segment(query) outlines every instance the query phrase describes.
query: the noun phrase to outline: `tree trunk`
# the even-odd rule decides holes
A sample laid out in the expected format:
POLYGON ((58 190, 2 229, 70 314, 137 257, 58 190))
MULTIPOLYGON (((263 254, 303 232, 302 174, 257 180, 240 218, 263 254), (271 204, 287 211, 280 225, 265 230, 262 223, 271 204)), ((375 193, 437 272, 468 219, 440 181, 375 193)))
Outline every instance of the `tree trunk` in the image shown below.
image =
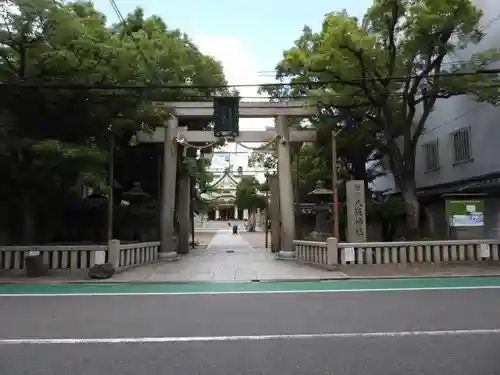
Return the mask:
POLYGON ((359 157, 359 155, 358 155, 351 157, 352 168, 353 178, 356 180, 361 180, 365 181, 365 186, 367 181, 366 163, 367 157, 359 157))
POLYGON ((191 240, 191 246, 194 250, 195 246, 195 220, 194 209, 193 198, 195 193, 195 189, 194 185, 195 183, 195 179, 191 177, 190 182, 190 196, 191 198, 189 206, 190 214, 190 220, 191 240))
POLYGON ((420 232, 419 228, 420 220, 420 206, 416 192, 415 183, 411 182, 404 185, 407 185, 402 191, 405 206, 406 224, 406 240, 415 240, 419 239, 420 232))
POLYGON ((35 238, 35 212, 32 200, 26 194, 22 198, 23 227, 21 243, 24 245, 33 245, 35 238))
POLYGON ((384 242, 388 242, 393 241, 396 232, 397 224, 393 219, 392 219, 385 218, 381 219, 381 229, 382 241, 384 242))

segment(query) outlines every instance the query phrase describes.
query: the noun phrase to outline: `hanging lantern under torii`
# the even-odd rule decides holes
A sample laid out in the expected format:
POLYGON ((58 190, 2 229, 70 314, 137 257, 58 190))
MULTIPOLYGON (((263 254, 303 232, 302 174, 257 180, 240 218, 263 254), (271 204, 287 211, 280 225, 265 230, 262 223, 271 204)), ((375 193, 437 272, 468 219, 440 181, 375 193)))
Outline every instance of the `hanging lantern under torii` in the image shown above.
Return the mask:
POLYGON ((237 137, 239 134, 239 105, 240 97, 217 97, 213 99, 214 111, 214 135, 217 137, 237 137))

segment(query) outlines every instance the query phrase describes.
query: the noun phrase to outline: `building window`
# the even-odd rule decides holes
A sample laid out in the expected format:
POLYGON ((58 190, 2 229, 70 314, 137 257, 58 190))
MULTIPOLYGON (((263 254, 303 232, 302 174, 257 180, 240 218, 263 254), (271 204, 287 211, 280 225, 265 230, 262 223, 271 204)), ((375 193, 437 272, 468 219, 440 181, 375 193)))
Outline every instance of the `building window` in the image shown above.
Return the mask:
POLYGON ((452 134, 454 163, 459 163, 468 161, 472 159, 472 155, 470 135, 470 127, 465 127, 453 133, 452 134))
POLYGON ((425 159, 425 169, 427 172, 434 171, 438 169, 439 169, 439 148, 438 141, 437 139, 434 141, 423 144, 425 159))

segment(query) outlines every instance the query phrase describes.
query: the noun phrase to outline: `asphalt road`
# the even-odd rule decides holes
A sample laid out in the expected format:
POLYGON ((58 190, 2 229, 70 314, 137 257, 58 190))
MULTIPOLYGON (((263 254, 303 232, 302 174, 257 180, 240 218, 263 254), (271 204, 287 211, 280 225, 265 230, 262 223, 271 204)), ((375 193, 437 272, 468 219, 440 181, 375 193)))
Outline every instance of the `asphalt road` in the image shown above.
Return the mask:
POLYGON ((101 374, 112 375, 201 374, 205 375, 246 374, 312 375, 317 374, 379 374, 383 375, 418 374, 444 375, 500 374, 500 289, 415 291, 357 293, 210 295, 18 297, 0 297, 0 368, 4 374, 93 375, 101 374), (51 339, 102 339, 102 342, 51 343, 51 339), (486 334, 462 334, 458 330, 496 330, 486 334), (392 332, 418 332, 433 332, 437 334, 396 335, 392 332), (217 341, 195 341, 192 337, 217 337, 217 341), (130 338, 137 342, 113 342, 110 338, 130 338), (28 343, 19 343, 17 339, 33 339, 28 343), (306 335, 301 337, 279 337, 279 335, 306 335), (357 333, 380 333, 370 337, 357 333), (332 336, 332 332, 352 334, 332 336), (162 342, 148 343, 152 337, 162 342), (230 339, 235 336, 241 337, 236 342, 230 339), (36 338, 50 341, 36 342, 36 338))

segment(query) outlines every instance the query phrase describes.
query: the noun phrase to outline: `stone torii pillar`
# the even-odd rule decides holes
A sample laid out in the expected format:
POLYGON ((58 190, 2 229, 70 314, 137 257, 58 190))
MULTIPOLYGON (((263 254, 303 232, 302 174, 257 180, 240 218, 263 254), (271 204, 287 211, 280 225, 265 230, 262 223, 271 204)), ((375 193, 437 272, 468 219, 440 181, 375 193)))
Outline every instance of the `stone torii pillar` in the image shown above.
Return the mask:
POLYGON ((295 238, 295 222, 294 203, 291 166, 290 153, 289 131, 285 116, 277 116, 275 121, 276 127, 276 131, 279 136, 277 143, 278 171, 279 197, 283 239, 282 237, 281 249, 277 256, 283 259, 291 259, 295 257, 295 254, 293 242, 295 238))
POLYGON ((179 221, 178 246, 178 252, 181 254, 187 254, 189 251, 189 236, 190 216, 191 186, 190 177, 186 170, 179 177, 179 188, 178 197, 177 214, 179 221))
POLYGON ((178 258, 177 250, 174 238, 175 231, 174 230, 176 191, 178 147, 176 137, 177 137, 178 119, 176 116, 171 116, 165 124, 165 131, 163 151, 162 191, 161 208, 161 242, 159 255, 160 259, 174 259, 178 258))

